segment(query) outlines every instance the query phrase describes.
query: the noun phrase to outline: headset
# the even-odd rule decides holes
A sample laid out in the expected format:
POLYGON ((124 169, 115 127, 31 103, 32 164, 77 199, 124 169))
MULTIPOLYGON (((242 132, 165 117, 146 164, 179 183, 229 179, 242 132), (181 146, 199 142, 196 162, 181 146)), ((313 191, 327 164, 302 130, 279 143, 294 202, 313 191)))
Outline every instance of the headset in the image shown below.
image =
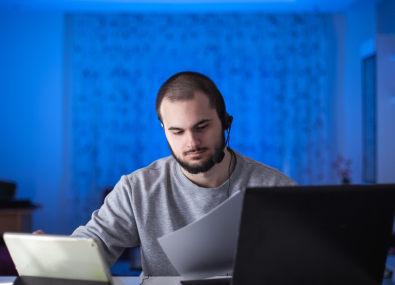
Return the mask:
POLYGON ((214 154, 212 161, 217 164, 221 163, 226 153, 222 150, 225 148, 229 141, 229 137, 231 128, 231 125, 233 121, 233 116, 231 116, 227 113, 224 99, 223 98, 222 94, 219 94, 221 98, 223 108, 222 115, 220 119, 223 127, 225 131, 228 131, 227 138, 223 147, 214 154))
MULTIPOLYGON (((224 149, 229 142, 229 137, 231 129, 231 125, 233 121, 233 116, 231 116, 227 113, 225 103, 222 94, 220 93, 223 109, 221 118, 220 119, 223 127, 226 132, 227 130, 227 138, 223 147, 215 153, 212 159, 214 163, 218 164, 221 163, 225 155, 224 149)), ((230 196, 230 192, 229 194, 230 186, 230 172, 231 172, 230 168, 232 163, 233 155, 231 155, 231 159, 229 165, 228 171, 229 179, 227 193, 229 199, 230 196)))

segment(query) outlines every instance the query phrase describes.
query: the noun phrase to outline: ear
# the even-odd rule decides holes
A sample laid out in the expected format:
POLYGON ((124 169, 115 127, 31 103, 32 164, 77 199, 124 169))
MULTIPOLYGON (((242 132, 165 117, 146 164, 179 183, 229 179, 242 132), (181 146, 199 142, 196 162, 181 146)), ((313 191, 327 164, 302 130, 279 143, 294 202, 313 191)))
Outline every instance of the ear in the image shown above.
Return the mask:
POLYGON ((162 129, 163 127, 163 123, 161 123, 162 129))

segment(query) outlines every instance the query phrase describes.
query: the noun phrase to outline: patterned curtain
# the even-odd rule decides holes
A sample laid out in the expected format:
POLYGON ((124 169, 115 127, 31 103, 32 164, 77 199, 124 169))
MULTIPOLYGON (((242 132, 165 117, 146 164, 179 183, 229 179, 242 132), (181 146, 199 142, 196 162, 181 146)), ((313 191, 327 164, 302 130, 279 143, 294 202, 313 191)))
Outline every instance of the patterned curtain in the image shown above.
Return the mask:
POLYGON ((68 198, 74 209, 71 219, 74 226, 86 223, 92 211, 100 206, 104 188, 115 185, 121 176, 148 165, 155 160, 170 154, 163 132, 155 112, 155 100, 158 89, 165 80, 175 73, 187 70, 201 72, 212 78, 225 98, 228 112, 234 116, 230 142, 231 147, 245 155, 277 168, 302 185, 328 183, 330 168, 329 154, 328 95, 326 90, 327 44, 326 26, 327 16, 315 14, 292 15, 240 14, 123 14, 83 15, 77 14, 68 16, 67 29, 66 56, 70 71, 66 95, 70 102, 71 138, 71 163, 72 185, 68 198))

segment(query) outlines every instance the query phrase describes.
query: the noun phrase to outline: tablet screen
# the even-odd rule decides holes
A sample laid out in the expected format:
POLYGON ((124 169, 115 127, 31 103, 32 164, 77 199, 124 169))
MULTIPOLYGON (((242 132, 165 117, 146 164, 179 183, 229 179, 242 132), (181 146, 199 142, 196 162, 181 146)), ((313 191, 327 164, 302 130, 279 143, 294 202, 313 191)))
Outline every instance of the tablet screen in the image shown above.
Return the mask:
POLYGON ((5 233, 3 237, 18 272, 20 276, 50 277, 55 278, 108 282, 112 283, 111 275, 98 243, 94 238, 80 238, 67 236, 47 235, 39 235, 15 233, 5 233))

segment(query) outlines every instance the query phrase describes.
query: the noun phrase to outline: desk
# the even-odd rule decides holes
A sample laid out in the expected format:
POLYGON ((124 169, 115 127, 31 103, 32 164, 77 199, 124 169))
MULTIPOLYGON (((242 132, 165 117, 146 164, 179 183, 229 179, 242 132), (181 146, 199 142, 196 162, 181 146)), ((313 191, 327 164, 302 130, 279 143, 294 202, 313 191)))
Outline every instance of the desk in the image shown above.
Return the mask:
MULTIPOLYGON (((138 285, 141 283, 140 278, 141 277, 113 277, 114 284, 117 285, 138 285)), ((12 285, 13 281, 17 278, 15 277, 0 277, 0 285, 12 285)))
MULTIPOLYGON (((182 277, 149 277, 151 278, 145 280, 143 284, 144 285, 180 285, 180 280, 182 280, 182 277)), ((137 285, 141 284, 140 277, 125 277, 119 276, 121 277, 113 277, 114 284, 117 285, 137 285)), ((0 277, 0 285, 12 285, 13 281, 17 278, 15 277, 0 277)))
MULTIPOLYGON (((151 278, 144 281, 143 285, 180 285, 180 283, 181 277, 151 277, 151 278)), ((113 277, 114 284, 117 285, 138 285, 141 283, 140 278, 141 277, 113 277)), ((0 277, 0 285, 12 285, 13 280, 14 281, 16 277, 0 277)), ((391 279, 386 278, 383 282, 382 285, 394 285, 395 283, 391 282, 391 279)), ((349 285, 353 285, 355 284, 351 284, 349 285)))

